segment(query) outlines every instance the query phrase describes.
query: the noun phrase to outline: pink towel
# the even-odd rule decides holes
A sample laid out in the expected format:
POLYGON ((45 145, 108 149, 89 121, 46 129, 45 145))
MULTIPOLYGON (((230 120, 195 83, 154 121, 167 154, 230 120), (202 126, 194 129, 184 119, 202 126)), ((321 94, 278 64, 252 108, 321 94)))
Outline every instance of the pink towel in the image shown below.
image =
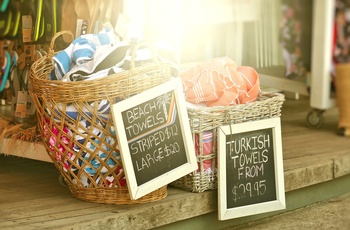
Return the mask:
POLYGON ((260 88, 259 76, 258 75, 254 68, 247 66, 243 66, 237 67, 233 60, 227 57, 222 57, 198 64, 189 70, 178 73, 182 80, 186 96, 186 100, 195 104, 204 102, 208 106, 224 106, 242 104, 255 101, 258 95, 260 88))
MULTIPOLYGON (((203 151, 201 156, 199 157, 201 158, 206 156, 210 154, 212 154, 213 142, 213 132, 211 131, 206 131, 208 132, 203 132, 202 142, 203 144, 201 147, 199 144, 199 134, 196 134, 195 137, 195 149, 197 157, 199 154, 200 156, 200 149, 202 146, 203 151)), ((209 159, 203 161, 204 172, 211 173, 209 172, 215 171, 211 168, 212 164, 212 160, 214 159, 209 159)), ((200 172, 201 170, 200 163, 198 163, 198 168, 197 172, 200 172)))

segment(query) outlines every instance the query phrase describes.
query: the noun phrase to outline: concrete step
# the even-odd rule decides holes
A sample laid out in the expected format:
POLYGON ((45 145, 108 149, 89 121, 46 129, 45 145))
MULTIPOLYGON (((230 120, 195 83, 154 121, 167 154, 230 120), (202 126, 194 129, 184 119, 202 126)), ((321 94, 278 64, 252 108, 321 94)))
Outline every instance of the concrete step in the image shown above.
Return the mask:
POLYGON ((350 193, 347 193, 340 196, 324 201, 318 202, 308 206, 291 211, 261 220, 252 222, 231 228, 227 228, 226 230, 265 230, 296 229, 300 230, 307 229, 316 229, 320 230, 325 229, 334 229, 345 230, 350 229, 350 193))

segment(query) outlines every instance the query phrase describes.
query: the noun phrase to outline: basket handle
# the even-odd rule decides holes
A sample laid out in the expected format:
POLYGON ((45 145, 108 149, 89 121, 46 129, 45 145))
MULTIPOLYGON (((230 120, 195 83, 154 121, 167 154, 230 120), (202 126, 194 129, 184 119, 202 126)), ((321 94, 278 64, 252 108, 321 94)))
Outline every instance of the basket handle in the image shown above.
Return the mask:
POLYGON ((62 36, 66 34, 70 36, 72 39, 73 42, 74 37, 73 33, 69 30, 64 30, 59 32, 58 32, 52 37, 48 51, 47 56, 53 56, 54 52, 54 47, 56 39, 60 36, 62 36))
POLYGON ((136 53, 139 48, 140 50, 140 47, 144 47, 149 49, 151 53, 152 61, 156 63, 159 63, 158 60, 157 56, 156 58, 156 53, 154 49, 154 46, 150 45, 148 42, 142 41, 133 45, 132 53, 131 56, 130 69, 133 73, 133 69, 134 71, 136 67, 135 68, 136 53))

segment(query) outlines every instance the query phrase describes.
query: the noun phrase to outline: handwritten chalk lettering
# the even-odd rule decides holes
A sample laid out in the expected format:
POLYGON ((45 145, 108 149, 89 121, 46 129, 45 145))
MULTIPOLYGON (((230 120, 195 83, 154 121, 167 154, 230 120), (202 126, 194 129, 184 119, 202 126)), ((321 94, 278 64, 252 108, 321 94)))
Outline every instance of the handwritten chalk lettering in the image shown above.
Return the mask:
POLYGON ((111 108, 113 121, 116 128, 116 136, 118 139, 120 153, 128 183, 131 200, 137 199, 194 171, 198 168, 196 160, 195 151, 188 119, 181 81, 181 79, 174 78, 169 81, 154 87, 148 87, 142 92, 136 94, 131 97, 113 104, 111 108))
POLYGON ((152 100, 153 101, 149 101, 149 102, 139 106, 135 107, 131 110, 126 111, 127 119, 127 120, 129 124, 133 123, 137 120, 138 120, 155 111, 158 110, 156 102, 152 100))
POLYGON ((283 179, 283 168, 280 167, 282 163, 281 151, 280 118, 272 118, 267 120, 252 121, 245 123, 221 126, 218 130, 218 144, 219 150, 218 159, 220 164, 219 171, 218 191, 219 193, 219 219, 222 220, 270 211, 276 208, 280 209, 284 208, 284 200, 283 179))
MULTIPOLYGON (((164 123, 165 120, 161 112, 159 112, 154 116, 155 115, 151 115, 147 117, 141 122, 137 122, 125 127, 126 131, 129 136, 135 136, 148 129, 158 125, 164 123)), ((129 112, 131 111, 126 111, 129 112)))
POLYGON ((239 181, 242 177, 246 179, 251 178, 262 176, 264 175, 264 164, 262 163, 259 165, 255 165, 249 166, 249 165, 244 167, 238 168, 238 179, 239 181))
POLYGON ((265 149, 264 150, 260 152, 261 151, 248 152, 248 153, 232 156, 231 157, 231 158, 233 161, 234 168, 237 168, 239 163, 239 167, 243 167, 244 165, 251 164, 258 164, 265 163, 268 161, 268 157, 267 155, 268 151, 269 150, 265 149), (238 161, 238 165, 237 163, 238 161))
POLYGON ((174 126, 168 127, 165 129, 165 133, 168 140, 169 139, 172 137, 177 136, 179 135, 178 130, 178 128, 176 124, 172 125, 174 126))
MULTIPOLYGON (((269 174, 269 169, 268 167, 270 164, 269 160, 272 142, 271 134, 261 133, 259 134, 248 135, 234 139, 226 139, 226 144, 229 149, 230 153, 227 158, 233 160, 230 161, 231 167, 235 171, 230 188, 232 192, 232 196, 231 199, 239 204, 254 202, 250 200, 261 196, 263 200, 262 196, 266 193, 268 183, 264 177, 269 174)), ((273 155, 271 159, 273 160, 273 155)))
POLYGON ((176 142, 172 143, 168 144, 170 145, 165 145, 164 150, 166 152, 166 156, 169 156, 175 153, 181 152, 180 151, 180 147, 178 143, 176 142))
POLYGON ((161 143, 165 140, 165 138, 169 139, 171 138, 179 135, 177 125, 173 125, 170 127, 166 127, 164 131, 162 130, 161 130, 136 141, 130 145, 130 150, 131 154, 135 154, 147 151, 154 147, 158 146, 161 143))
POLYGON ((231 192, 232 192, 232 199, 235 203, 236 202, 241 199, 248 198, 250 198, 259 196, 263 196, 266 192, 267 188, 266 187, 266 180, 259 180, 259 181, 243 183, 238 184, 234 185, 231 192))
POLYGON ((162 143, 165 139, 165 133, 162 131, 158 131, 160 132, 156 132, 153 134, 145 137, 132 143, 130 146, 131 154, 136 154, 141 152, 145 152, 149 150, 155 146, 157 146, 162 143))
POLYGON ((152 154, 151 153, 147 153, 146 155, 135 161, 136 165, 137 171, 142 171, 143 169, 150 168, 151 166, 161 162, 163 159, 172 155, 180 152, 180 145, 176 142, 169 144, 165 144, 165 145, 154 150, 152 154))
MULTIPOLYGON (((268 135, 261 135, 249 137, 244 137, 237 140, 233 140, 231 145, 230 154, 234 154, 232 153, 239 154, 244 152, 251 151, 265 149, 270 147, 270 135, 266 134, 268 135)), ((231 142, 227 142, 228 145, 231 142)))

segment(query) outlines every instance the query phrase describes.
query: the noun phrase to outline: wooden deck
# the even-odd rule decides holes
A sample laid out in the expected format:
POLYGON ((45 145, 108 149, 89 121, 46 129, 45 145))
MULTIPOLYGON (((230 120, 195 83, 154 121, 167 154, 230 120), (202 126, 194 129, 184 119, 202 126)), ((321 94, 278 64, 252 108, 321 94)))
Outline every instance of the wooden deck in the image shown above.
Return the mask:
MULTIPOLYGON (((52 163, 10 156, 0 155, 0 229, 148 229, 166 225, 194 217, 205 216, 217 212, 217 191, 209 191, 202 193, 192 193, 169 187, 167 197, 163 200, 147 204, 127 205, 109 205, 90 203, 78 200, 71 196, 69 190, 58 183, 58 173, 52 163)), ((306 115, 310 111, 308 98, 302 98, 298 100, 287 100, 284 104, 282 110, 282 128, 285 186, 286 194, 304 188, 350 176, 350 139, 336 135, 337 127, 337 107, 325 111, 324 116, 325 124, 319 129, 309 129, 306 124, 306 115)), ((3 151, 4 142, 0 150, 3 151)))

